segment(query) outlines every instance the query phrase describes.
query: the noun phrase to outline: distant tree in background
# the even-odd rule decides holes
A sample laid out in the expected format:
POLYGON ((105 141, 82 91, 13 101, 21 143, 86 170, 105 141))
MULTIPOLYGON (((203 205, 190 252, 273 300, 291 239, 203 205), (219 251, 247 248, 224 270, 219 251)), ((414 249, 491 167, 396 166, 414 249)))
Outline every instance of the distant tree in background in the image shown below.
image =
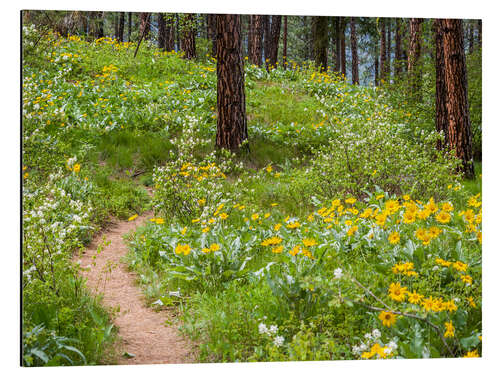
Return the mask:
POLYGON ((184 58, 189 59, 196 59, 196 43, 195 39, 196 29, 196 19, 194 14, 190 13, 188 14, 183 14, 180 20, 180 31, 182 35, 180 39, 180 43, 181 49, 184 53, 184 58))
POLYGON ((352 65, 351 63, 352 75, 352 84, 359 84, 358 58, 357 45, 356 24, 355 17, 350 17, 350 31, 351 47, 352 65))
POLYGON ((217 123, 216 147, 236 151, 248 137, 247 126, 245 100, 244 75, 243 59, 241 52, 241 27, 239 15, 223 14, 225 15, 217 15, 216 21, 217 33, 217 112, 218 110, 217 123))
POLYGON ((328 38, 328 18, 321 16, 314 16, 312 25, 313 33, 313 47, 314 59, 317 67, 319 67, 321 71, 326 71, 328 66, 327 54, 328 38))
POLYGON ((448 117, 446 103, 446 91, 445 74, 444 55, 443 36, 443 32, 441 24, 441 20, 437 19, 433 21, 433 27, 435 35, 435 57, 436 83, 435 106, 436 107, 435 120, 436 131, 444 133, 445 138, 444 142, 438 139, 437 148, 442 149, 449 143, 448 136, 448 117))
POLYGON ((269 44, 270 42, 269 49, 269 62, 268 67, 273 67, 274 69, 277 65, 278 55, 279 42, 281 26, 282 16, 270 16, 271 23, 270 30, 271 34, 269 44))
POLYGON ((383 17, 379 19, 380 35, 380 63, 379 70, 380 74, 379 76, 382 84, 382 80, 386 80, 387 73, 386 58, 387 54, 386 47, 386 21, 383 17))
POLYGON ((262 56, 263 46, 262 42, 263 38, 263 30, 264 16, 258 15, 250 15, 250 29, 251 33, 249 37, 249 48, 248 52, 250 63, 258 66, 262 66, 262 56))
POLYGON ((394 70, 395 76, 399 78, 401 76, 402 70, 402 51, 401 30, 401 21, 398 17, 396 20, 395 41, 395 55, 394 70))
POLYGON ((149 38, 150 30, 150 24, 149 20, 150 14, 146 12, 141 12, 139 16, 140 18, 140 34, 143 35, 144 40, 149 38))
POLYGON ((408 54, 408 72, 411 92, 413 96, 416 100, 421 100, 421 70, 419 64, 420 57, 421 53, 421 26, 424 19, 418 18, 410 18, 410 36, 408 54))
POLYGON ((283 39, 283 62, 282 62, 284 70, 285 69, 287 69, 287 48, 288 28, 288 20, 287 16, 284 16, 284 20, 283 39))

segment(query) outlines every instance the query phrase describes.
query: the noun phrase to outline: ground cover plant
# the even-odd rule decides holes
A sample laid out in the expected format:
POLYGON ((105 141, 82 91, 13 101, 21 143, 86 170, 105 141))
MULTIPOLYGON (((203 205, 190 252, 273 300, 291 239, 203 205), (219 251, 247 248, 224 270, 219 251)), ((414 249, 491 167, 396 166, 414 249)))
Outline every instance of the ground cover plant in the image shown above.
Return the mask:
MULTIPOLYGON (((208 41, 198 44, 198 59, 185 59, 184 52, 162 51, 147 39, 134 58, 136 44, 105 37, 90 40, 78 35, 62 36, 52 30, 25 24, 23 28, 23 166, 23 366, 113 363, 113 343, 117 335, 112 315, 88 289, 71 255, 87 247, 95 233, 113 217, 128 221, 151 209, 155 217, 128 237, 130 252, 126 260, 139 279, 150 306, 160 309, 177 309, 183 333, 198 343, 198 361, 211 362, 464 357, 481 356, 482 334, 482 230, 481 163, 475 163, 476 178, 467 180, 457 170, 462 163, 453 152, 435 148, 444 135, 434 131, 433 103, 411 101, 396 83, 376 87, 350 84, 344 76, 329 69, 321 71, 313 63, 289 60, 286 65, 269 69, 244 61, 248 127, 247 147, 237 152, 214 148, 217 125, 216 60, 210 56, 208 41)), ((471 112, 475 148, 481 150, 480 103, 475 96, 471 112)), ((479 54, 470 58, 472 91, 480 94, 479 54)))

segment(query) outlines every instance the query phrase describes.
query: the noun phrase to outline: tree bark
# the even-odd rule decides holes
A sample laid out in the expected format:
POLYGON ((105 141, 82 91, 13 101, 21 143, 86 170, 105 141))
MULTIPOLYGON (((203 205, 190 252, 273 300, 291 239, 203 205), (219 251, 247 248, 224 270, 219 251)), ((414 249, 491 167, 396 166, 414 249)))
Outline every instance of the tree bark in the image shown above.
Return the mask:
POLYGON ((128 26, 127 41, 130 42, 131 42, 131 38, 132 22, 132 12, 128 12, 128 26))
POLYGON ((99 39, 104 37, 104 12, 97 12, 97 38, 99 39))
POLYGON ((350 21, 350 37, 351 41, 352 69, 352 83, 355 84, 359 84, 359 78, 358 61, 357 44, 356 25, 355 18, 351 16, 350 21))
POLYGON ((284 21, 283 40, 283 68, 286 69, 288 64, 287 61, 287 48, 288 28, 288 20, 287 16, 284 16, 284 21))
POLYGON ((474 47, 474 28, 472 23, 470 23, 468 29, 469 29, 468 33, 469 51, 467 52, 472 53, 473 53, 474 47))
POLYGON ((223 148, 235 151, 239 149, 244 140, 248 139, 245 103, 244 74, 243 61, 241 51, 241 34, 240 15, 217 15, 216 28, 217 26, 217 108, 218 112, 217 123, 216 148, 223 148))
POLYGON ((386 77, 388 81, 389 83, 391 79, 391 64, 392 42, 392 38, 391 31, 392 19, 388 17, 386 26, 387 35, 386 46, 387 50, 386 59, 386 77))
POLYGON ((346 77, 347 72, 346 71, 346 49, 345 32, 345 28, 346 24, 345 19, 344 17, 340 17, 341 29, 340 39, 341 53, 341 72, 344 78, 345 77, 346 77))
POLYGON ((121 42, 125 41, 124 40, 124 34, 125 16, 125 12, 120 12, 119 22, 118 31, 118 40, 121 42))
POLYGON ((380 18, 380 70, 379 68, 380 74, 380 83, 383 84, 383 81, 387 80, 386 79, 386 69, 387 71, 386 62, 386 52, 387 54, 386 47, 386 23, 384 18, 380 18))
POLYGON ((478 38, 478 44, 479 48, 482 48, 482 20, 478 20, 477 22, 478 38))
POLYGON ((374 70, 374 82, 375 86, 378 86, 379 80, 379 57, 377 53, 375 53, 374 70))
POLYGON ((435 121, 436 131, 444 133, 445 141, 438 140, 437 147, 440 150, 444 148, 449 142, 448 137, 448 116, 446 104, 446 99, 447 95, 446 93, 445 72, 443 42, 443 31, 441 25, 441 20, 435 18, 433 26, 435 35, 435 57, 436 79, 436 86, 435 107, 436 105, 435 121))
POLYGON ((249 57, 250 63, 254 65, 261 66, 262 64, 262 58, 263 28, 264 16, 258 15, 251 15, 251 32, 249 38, 249 57))
POLYGON ((315 63, 318 68, 322 71, 326 71, 328 63, 327 58, 328 36, 328 18, 323 16, 314 16, 312 25, 313 35, 313 50, 315 63))
POLYGON ((143 39, 148 39, 150 31, 149 13, 145 12, 141 12, 140 15, 140 31, 141 35, 144 35, 143 39))
POLYGON ((181 44, 181 49, 184 53, 184 59, 196 59, 196 50, 195 37, 196 27, 194 14, 190 13, 182 16, 182 22, 181 27, 182 31, 181 44))
POLYGON ((402 58, 401 37, 401 21, 398 17, 396 20, 395 48, 395 58, 394 67, 395 75, 399 78, 402 72, 402 58))
POLYGON ((279 42, 281 26, 281 16, 271 16, 270 18, 272 23, 271 24, 270 46, 269 57, 269 66, 272 70, 277 67, 278 54, 279 42))
POLYGON ((457 157, 462 160, 462 167, 460 168, 468 178, 474 178, 474 169, 472 151, 472 147, 471 130, 468 97, 467 76, 463 32, 463 21, 458 19, 445 19, 441 21, 443 33, 445 76, 447 98, 446 103, 448 114, 448 133, 450 146, 455 152, 457 157))
POLYGON ((408 55, 408 70, 410 82, 410 89, 412 93, 417 100, 421 100, 421 69, 419 63, 421 52, 421 25, 424 19, 416 18, 411 18, 410 21, 410 39, 408 55))
POLYGON ((271 40, 271 16, 267 15, 263 15, 263 24, 264 44, 263 42, 264 48, 264 56, 266 69, 269 70, 269 65, 271 50, 272 41, 271 40))
POLYGON ((335 56, 335 69, 337 72, 341 72, 341 45, 340 41, 341 25, 341 18, 339 17, 335 17, 335 51, 336 49, 335 56))
POLYGON ((215 57, 217 52, 216 41, 216 15, 214 14, 210 14, 208 15, 207 16, 207 29, 208 37, 212 42, 212 46, 211 53, 213 57, 215 57))
POLYGON ((158 25, 158 48, 159 48, 164 51, 166 50, 166 38, 167 40, 166 33, 166 24, 164 15, 162 13, 158 13, 158 21, 157 19, 158 25))

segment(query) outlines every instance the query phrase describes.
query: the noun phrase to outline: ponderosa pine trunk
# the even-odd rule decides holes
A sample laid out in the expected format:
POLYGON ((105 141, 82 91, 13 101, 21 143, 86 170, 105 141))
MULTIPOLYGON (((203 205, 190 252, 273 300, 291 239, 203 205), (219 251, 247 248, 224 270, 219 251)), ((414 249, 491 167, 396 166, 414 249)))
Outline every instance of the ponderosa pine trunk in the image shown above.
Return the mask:
POLYGON ((395 54, 394 71, 396 76, 400 78, 402 71, 402 57, 401 36, 401 19, 397 18, 396 21, 395 42, 395 54))
POLYGON ((313 51, 315 63, 318 68, 322 71, 326 71, 328 63, 327 58, 328 36, 328 18, 321 16, 314 16, 312 21, 313 41, 313 51))
POLYGON ((170 52, 175 50, 175 22, 174 15, 170 13, 169 13, 165 16, 166 32, 165 49, 170 52))
POLYGON ((149 36, 150 30, 149 13, 147 12, 141 12, 140 15, 140 35, 144 35, 143 40, 147 40, 149 36))
POLYGON ((473 53, 474 47, 474 28, 472 23, 469 23, 468 32, 468 36, 469 48, 468 52, 471 53, 473 53))
POLYGON ((164 52, 166 49, 166 37, 167 39, 166 32, 166 24, 165 17, 162 13, 158 13, 158 17, 157 21, 158 25, 158 48, 162 49, 164 52))
POLYGON ((264 56, 266 69, 269 70, 269 68, 270 54, 272 41, 271 40, 271 16, 267 15, 263 15, 263 27, 264 43, 263 41, 264 56))
POLYGON ((477 22, 478 38, 478 44, 479 48, 482 48, 482 20, 478 20, 477 22))
POLYGON ((263 37, 263 28, 264 16, 260 15, 250 15, 251 22, 251 32, 249 38, 249 57, 250 63, 254 65, 260 66, 262 65, 263 37))
POLYGON ((215 57, 217 52, 216 41, 216 15, 214 14, 208 14, 207 17, 207 31, 209 40, 211 40, 212 44, 211 53, 213 57, 215 57))
POLYGON ((409 78, 410 88, 412 94, 416 100, 420 101, 421 97, 421 70, 419 63, 421 52, 421 25, 424 19, 418 18, 410 18, 410 37, 408 53, 408 74, 409 78))
POLYGON ((287 69, 287 64, 288 66, 287 59, 287 48, 288 28, 288 20, 287 16, 284 16, 284 21, 283 40, 283 62, 282 62, 284 70, 285 69, 287 69))
POLYGON ((271 21, 271 28, 270 26, 271 33, 270 37, 269 66, 271 70, 277 67, 278 54, 279 42, 281 26, 281 16, 274 16, 274 15, 270 17, 271 21))
POLYGON ((182 36, 181 37, 181 49, 184 53, 184 58, 190 60, 196 58, 196 46, 195 39, 196 25, 195 18, 194 14, 190 13, 182 16, 181 27, 182 36))
POLYGON ((346 21, 344 17, 340 17, 341 29, 340 39, 341 53, 341 72, 344 78, 345 77, 347 73, 346 68, 346 44, 345 35, 346 21))
POLYGON ((438 139, 437 147, 440 151, 449 143, 448 138, 448 117, 446 103, 446 92, 445 73, 444 56, 443 35, 443 31, 441 25, 441 20, 435 18, 433 25, 435 36, 435 58, 436 80, 436 84, 435 107, 436 107, 435 120, 436 131, 444 134, 444 142, 438 139))
POLYGON ((445 19, 440 22, 443 34, 445 77, 447 98, 446 102, 448 117, 448 132, 450 148, 454 150, 457 157, 462 160, 462 165, 461 169, 468 178, 474 178, 470 116, 469 112, 467 75, 463 31, 463 21, 459 19, 445 19))
POLYGON ((351 63, 352 73, 352 83, 355 84, 359 84, 358 56, 357 49, 357 44, 356 25, 355 18, 351 16, 350 21, 350 31, 351 47, 352 65, 351 63))
POLYGON ((238 150, 244 141, 248 138, 245 102, 244 73, 243 60, 241 52, 241 32, 240 15, 217 15, 216 21, 217 35, 217 112, 218 110, 217 123, 216 147, 228 149, 234 151, 238 150))
POLYGON ((128 27, 127 38, 127 42, 131 42, 131 38, 132 22, 132 12, 128 12, 128 27))
POLYGON ((335 69, 337 72, 341 72, 341 45, 340 40, 341 26, 341 22, 340 17, 335 17, 334 21, 335 25, 335 69))
POLYGON ((386 79, 386 69, 387 71, 386 64, 386 26, 385 28, 386 23, 384 18, 380 18, 380 65, 379 69, 380 73, 380 84, 383 84, 386 79))
POLYGON ((375 53, 374 68, 374 82, 375 86, 378 86, 379 82, 379 58, 378 53, 375 53))
POLYGON ((386 77, 388 81, 389 83, 391 79, 391 64, 392 42, 392 32, 391 28, 392 24, 392 19, 388 17, 387 21, 386 28, 387 33, 386 46, 387 55, 386 53, 386 77))
POLYGON ((118 40, 121 42, 125 41, 124 40, 124 35, 125 17, 125 12, 120 12, 119 20, 118 33, 118 40))

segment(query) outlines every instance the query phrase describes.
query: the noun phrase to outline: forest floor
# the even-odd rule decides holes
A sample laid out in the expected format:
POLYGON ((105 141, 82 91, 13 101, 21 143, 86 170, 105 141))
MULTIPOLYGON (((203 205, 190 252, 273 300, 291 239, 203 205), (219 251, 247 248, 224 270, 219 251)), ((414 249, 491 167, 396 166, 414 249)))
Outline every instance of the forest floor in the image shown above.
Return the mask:
POLYGON ((118 364, 150 364, 189 363, 194 361, 191 345, 180 335, 174 312, 167 311, 155 311, 150 308, 146 307, 144 297, 136 281, 136 275, 128 270, 127 265, 121 260, 127 253, 128 249, 123 236, 134 230, 152 216, 147 213, 131 221, 116 221, 112 223, 94 239, 84 253, 75 257, 74 261, 79 261, 83 275, 87 280, 87 287, 97 295, 103 295, 102 302, 104 306, 114 312, 114 324, 118 328, 119 338, 116 349, 117 357, 112 361, 118 364))

